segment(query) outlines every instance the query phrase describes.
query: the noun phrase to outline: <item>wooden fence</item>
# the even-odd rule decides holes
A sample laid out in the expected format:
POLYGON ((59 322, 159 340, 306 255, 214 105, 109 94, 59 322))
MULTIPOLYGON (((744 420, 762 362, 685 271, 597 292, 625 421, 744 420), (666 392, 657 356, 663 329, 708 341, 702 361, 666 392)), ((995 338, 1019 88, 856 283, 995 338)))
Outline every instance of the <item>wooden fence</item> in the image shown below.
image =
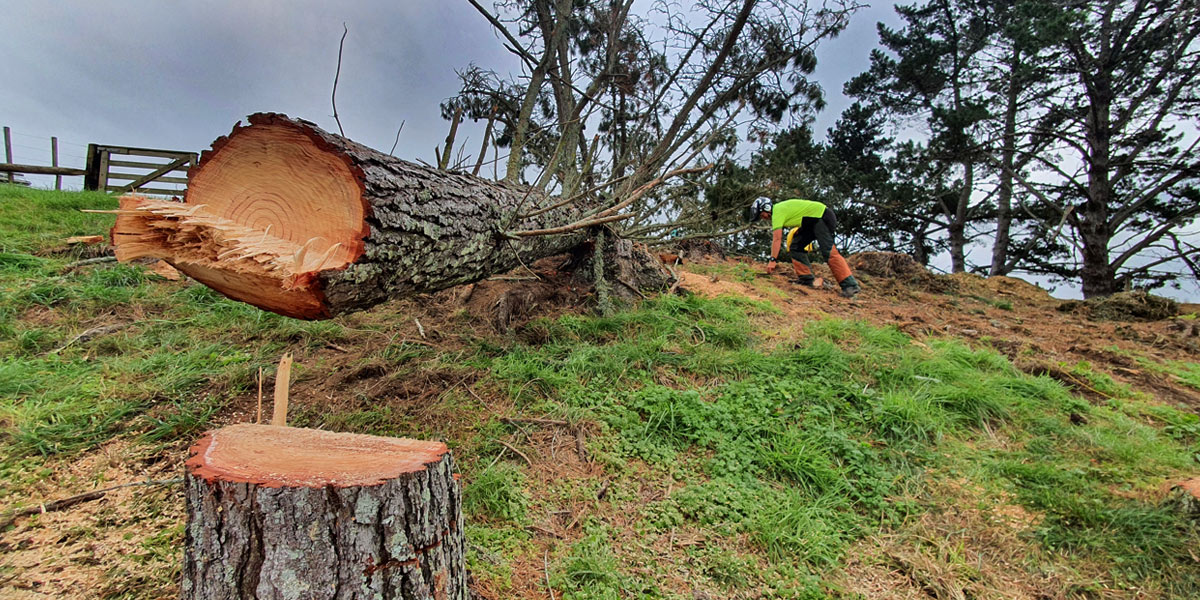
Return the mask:
POLYGON ((3 126, 3 139, 5 155, 5 162, 0 164, 0 181, 15 184, 30 185, 27 181, 16 180, 16 173, 56 175, 56 189, 61 190, 62 176, 76 176, 85 174, 82 169, 74 169, 59 166, 58 141, 57 137, 50 137, 51 166, 36 165, 14 164, 13 157, 12 132, 9 127, 3 126))
POLYGON ((188 173, 198 159, 198 154, 193 152, 89 144, 84 189, 123 193, 136 191, 148 194, 182 196, 186 190, 147 187, 154 183, 181 184, 186 186, 188 173))
POLYGON ((55 189, 61 189, 62 176, 84 176, 84 189, 119 193, 136 192, 155 195, 183 196, 186 191, 187 175, 198 159, 198 153, 181 151, 89 144, 85 169, 59 166, 58 157, 58 139, 51 136, 51 165, 14 164, 10 128, 3 126, 5 162, 0 164, 0 182, 23 183, 14 178, 17 173, 55 176, 55 189), (167 189, 161 184, 177 184, 177 189, 167 189), (150 186, 159 183, 159 188, 150 186))

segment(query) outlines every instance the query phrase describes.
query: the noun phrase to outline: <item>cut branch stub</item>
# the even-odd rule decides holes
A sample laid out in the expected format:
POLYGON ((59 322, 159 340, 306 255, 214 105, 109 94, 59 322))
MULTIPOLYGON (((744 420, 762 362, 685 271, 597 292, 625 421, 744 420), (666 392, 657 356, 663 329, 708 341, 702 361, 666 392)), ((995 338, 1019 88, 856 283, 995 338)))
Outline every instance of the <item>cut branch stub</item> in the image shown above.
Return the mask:
POLYGON ((211 432, 192 447, 185 474, 187 514, 182 591, 182 598, 306 598, 315 599, 404 598, 467 598, 460 488, 449 450, 441 443, 261 425, 242 424, 211 432))
POLYGON ((587 232, 513 240, 501 233, 506 228, 533 230, 558 227, 578 220, 589 207, 573 205, 517 220, 512 215, 552 204, 542 193, 457 172, 440 171, 397 159, 325 131, 308 122, 262 112, 214 143, 189 174, 189 185, 184 204, 132 196, 123 198, 112 234, 116 255, 121 261, 142 257, 158 257, 225 295, 291 317, 317 319, 365 308, 396 297, 438 290, 473 281, 567 249, 583 241, 587 232))

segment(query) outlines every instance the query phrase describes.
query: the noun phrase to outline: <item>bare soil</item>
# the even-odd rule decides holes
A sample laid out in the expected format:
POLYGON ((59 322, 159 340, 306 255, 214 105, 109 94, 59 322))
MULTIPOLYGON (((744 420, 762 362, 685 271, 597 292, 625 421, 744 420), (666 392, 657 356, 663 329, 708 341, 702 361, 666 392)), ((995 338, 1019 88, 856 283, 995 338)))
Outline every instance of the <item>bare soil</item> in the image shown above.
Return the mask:
MULTIPOLYGON (((1054 376, 1091 401, 1103 402, 1105 395, 1069 370, 1080 361, 1165 403, 1200 412, 1200 394, 1174 377, 1149 371, 1128 355, 1148 355, 1159 361, 1200 361, 1200 331, 1186 318, 1140 322, 1094 321, 1080 312, 1060 312, 1061 302, 1030 283, 1012 277, 941 276, 915 271, 886 257, 873 257, 878 264, 855 271, 863 291, 853 299, 842 298, 822 264, 816 268, 827 284, 817 289, 793 284, 788 268, 751 278, 710 274, 714 269, 745 264, 745 259, 692 253, 676 270, 680 277, 679 292, 713 297, 730 293, 774 304, 783 314, 756 318, 768 344, 790 344, 802 338, 805 322, 828 317, 863 320, 878 326, 893 326, 920 341, 932 338, 958 338, 1002 352, 1024 371, 1054 376)), ((479 414, 519 417, 505 391, 472 370, 433 365, 431 357, 459 352, 479 338, 512 339, 531 319, 592 310, 592 289, 562 269, 566 259, 560 256, 472 285, 399 301, 345 319, 347 337, 324 347, 297 350, 296 362, 303 366, 291 388, 292 414, 303 424, 321 423, 329 415, 376 411, 392 425, 453 441, 472 435, 479 414)), ((0 539, 0 586, 8 598, 85 598, 118 594, 142 578, 172 582, 177 572, 173 553, 147 543, 166 529, 182 525, 182 496, 178 486, 125 489, 65 511, 23 519, 0 539)), ((686 563, 688 549, 704 545, 704 533, 683 528, 646 540, 622 514, 634 514, 637 506, 671 495, 671 482, 631 479, 619 484, 635 491, 619 502, 595 502, 611 483, 587 451, 588 427, 522 423, 506 440, 529 466, 527 477, 541 489, 578 488, 570 501, 553 512, 532 505, 531 541, 517 555, 505 558, 513 569, 511 588, 503 591, 477 585, 474 593, 483 598, 546 598, 545 554, 582 537, 582 522, 598 515, 615 528, 614 548, 635 541, 663 561, 684 561, 658 584, 675 592, 692 589, 686 563)), ((990 579, 970 582, 966 573, 939 571, 938 554, 954 550, 939 543, 914 555, 899 540, 870 539, 859 542, 842 574, 847 589, 870 598, 940 598, 956 585, 982 598, 1034 598, 1043 581, 1025 581, 1016 565, 991 571, 990 579)), ((186 454, 186 442, 148 449, 119 438, 86 454, 44 463, 50 474, 31 486, 29 501, 43 502, 110 485, 177 476, 186 454)), ((988 532, 990 539, 963 539, 967 562, 1015 560, 1019 535, 1036 525, 1036 518, 1006 500, 961 487, 943 491, 962 500, 961 507, 915 524, 901 535, 945 537, 951 529, 988 532), (991 511, 975 509, 982 501, 991 511)), ((258 398, 252 391, 237 398, 215 417, 213 426, 255 421, 258 398)), ((54 310, 39 310, 25 316, 36 321, 60 320, 54 310)), ((723 597, 721 590, 697 591, 696 597, 723 597)), ((155 588, 159 596, 174 595, 172 585, 155 588)), ((1181 305, 1181 312, 1195 314, 1196 305, 1181 305)), ((268 399, 273 381, 263 382, 268 399)))

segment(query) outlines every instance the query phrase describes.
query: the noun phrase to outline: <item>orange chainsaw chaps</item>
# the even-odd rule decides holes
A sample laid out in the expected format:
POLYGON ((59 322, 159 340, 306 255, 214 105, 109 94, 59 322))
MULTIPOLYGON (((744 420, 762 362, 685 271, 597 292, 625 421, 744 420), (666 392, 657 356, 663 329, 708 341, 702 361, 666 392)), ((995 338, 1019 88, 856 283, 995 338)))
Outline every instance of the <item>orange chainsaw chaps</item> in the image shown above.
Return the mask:
POLYGON ((839 283, 852 275, 851 270, 846 260, 840 254, 835 246, 831 252, 828 260, 828 264, 835 278, 839 283))

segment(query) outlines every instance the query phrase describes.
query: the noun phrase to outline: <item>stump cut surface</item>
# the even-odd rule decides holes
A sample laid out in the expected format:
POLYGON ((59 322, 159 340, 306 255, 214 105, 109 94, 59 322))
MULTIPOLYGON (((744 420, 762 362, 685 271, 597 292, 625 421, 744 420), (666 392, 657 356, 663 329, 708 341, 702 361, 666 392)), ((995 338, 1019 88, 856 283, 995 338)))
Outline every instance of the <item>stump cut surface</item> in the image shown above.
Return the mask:
POLYGON ((424 471, 428 466, 441 460, 448 450, 445 443, 330 432, 317 430, 266 425, 240 424, 210 432, 193 446, 187 466, 192 474, 210 481, 250 483, 266 487, 374 486, 408 473, 424 471))

